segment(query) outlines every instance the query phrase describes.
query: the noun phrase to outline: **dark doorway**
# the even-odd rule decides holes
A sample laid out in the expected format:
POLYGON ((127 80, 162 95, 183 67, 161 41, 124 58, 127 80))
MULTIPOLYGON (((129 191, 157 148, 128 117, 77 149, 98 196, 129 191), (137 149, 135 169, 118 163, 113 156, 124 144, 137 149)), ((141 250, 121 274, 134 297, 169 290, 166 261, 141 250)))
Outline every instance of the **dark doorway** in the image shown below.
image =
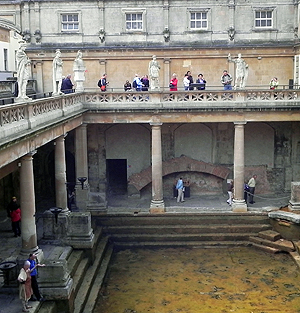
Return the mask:
POLYGON ((108 194, 111 195, 123 195, 127 193, 127 159, 108 159, 106 160, 107 170, 108 194))

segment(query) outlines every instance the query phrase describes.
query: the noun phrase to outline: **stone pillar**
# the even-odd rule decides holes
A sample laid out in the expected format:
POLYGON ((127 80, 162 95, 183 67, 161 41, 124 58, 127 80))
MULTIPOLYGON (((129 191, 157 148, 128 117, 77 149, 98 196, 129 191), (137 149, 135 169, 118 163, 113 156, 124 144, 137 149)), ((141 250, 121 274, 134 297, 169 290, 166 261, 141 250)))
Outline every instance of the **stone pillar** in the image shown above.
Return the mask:
MULTIPOLYGON (((99 60, 100 66, 99 80, 103 75, 105 72, 106 74, 106 60, 102 59, 99 60)), ((108 81, 110 80, 108 76, 108 81)))
POLYGON ((161 127, 162 123, 151 123, 152 129, 152 198, 150 208, 150 213, 160 213, 165 212, 165 207, 163 197, 163 189, 162 166, 162 157, 161 134, 161 127))
POLYGON ((296 211, 300 211, 300 182, 291 182, 291 199, 288 206, 291 210, 296 211))
POLYGON ((77 183, 80 183, 78 178, 82 177, 86 177, 87 179, 84 183, 83 190, 81 184, 76 186, 76 204, 80 211, 87 211, 88 194, 88 169, 87 146, 87 125, 83 124, 75 130, 75 153, 76 171, 76 175, 77 183))
POLYGON ((169 84, 172 74, 170 72, 170 60, 169 58, 165 58, 164 61, 164 82, 163 80, 164 85, 162 86, 165 86, 168 91, 169 88, 169 84))
POLYGON ((94 124, 88 126, 88 151, 89 171, 88 175, 89 179, 89 192, 88 211, 97 211, 106 212, 107 207, 106 194, 107 183, 106 182, 106 161, 105 138, 105 134, 103 125, 94 124))
POLYGON ((244 199, 244 128, 245 122, 236 122, 235 125, 234 151, 234 197, 232 207, 233 212, 247 212, 247 205, 244 199))
POLYGON ((36 64, 36 75, 37 89, 37 93, 42 93, 44 92, 43 83, 43 69, 42 71, 43 62, 41 61, 36 61, 35 66, 36 64))
POLYGON ((34 151, 21 158, 20 177, 20 202, 22 218, 21 229, 22 243, 22 247, 21 254, 27 256, 31 253, 35 253, 38 251, 35 218, 35 196, 34 185, 33 162, 33 155, 37 152, 34 151))
POLYGON ((63 213, 68 211, 67 199, 66 176, 66 172, 65 149, 65 136, 61 136, 56 139, 55 144, 55 182, 56 202, 56 206, 63 209, 63 213))

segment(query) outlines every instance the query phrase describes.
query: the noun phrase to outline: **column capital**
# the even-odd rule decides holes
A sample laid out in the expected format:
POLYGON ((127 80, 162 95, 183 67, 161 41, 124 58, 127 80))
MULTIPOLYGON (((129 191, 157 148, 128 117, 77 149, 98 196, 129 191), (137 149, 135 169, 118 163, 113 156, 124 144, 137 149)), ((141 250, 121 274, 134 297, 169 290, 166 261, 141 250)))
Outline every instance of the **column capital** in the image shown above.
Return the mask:
POLYGON ((234 125, 244 125, 248 123, 245 121, 237 121, 232 123, 234 123, 234 125))
POLYGON ((150 125, 153 126, 162 126, 163 123, 159 122, 150 122, 150 125))

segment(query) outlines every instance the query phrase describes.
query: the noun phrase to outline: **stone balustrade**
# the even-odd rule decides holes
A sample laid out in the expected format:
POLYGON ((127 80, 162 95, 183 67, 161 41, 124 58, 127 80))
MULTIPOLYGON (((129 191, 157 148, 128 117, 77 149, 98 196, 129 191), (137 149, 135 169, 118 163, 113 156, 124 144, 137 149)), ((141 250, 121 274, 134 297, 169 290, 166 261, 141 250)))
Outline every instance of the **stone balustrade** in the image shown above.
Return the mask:
POLYGON ((34 100, 30 102, 7 105, 0 106, 0 145, 11 139, 12 136, 19 137, 21 132, 27 132, 44 127, 60 120, 70 118, 75 114, 88 110, 96 113, 109 111, 126 112, 129 110, 133 111, 146 110, 167 110, 165 111, 184 110, 225 111, 246 110, 273 111, 285 109, 292 110, 296 107, 300 107, 300 90, 296 89, 294 90, 274 90, 276 91, 265 90, 209 91, 185 91, 171 92, 167 91, 159 92, 108 92, 90 91, 34 100))

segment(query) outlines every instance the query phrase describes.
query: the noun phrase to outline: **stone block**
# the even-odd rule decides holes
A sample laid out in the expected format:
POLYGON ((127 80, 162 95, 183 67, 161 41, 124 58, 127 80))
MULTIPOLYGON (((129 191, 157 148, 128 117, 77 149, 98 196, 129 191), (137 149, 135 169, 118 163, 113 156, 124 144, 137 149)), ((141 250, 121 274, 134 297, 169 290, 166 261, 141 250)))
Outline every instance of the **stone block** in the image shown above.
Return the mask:
POLYGON ((259 237, 261 237, 261 238, 269 240, 273 242, 279 240, 281 237, 280 233, 277 232, 272 230, 267 230, 259 232, 259 237))
POLYGON ((91 226, 91 212, 72 212, 68 217, 68 225, 67 236, 64 240, 64 242, 70 245, 74 248, 89 249, 93 247, 94 243, 94 237, 93 230, 91 226))

